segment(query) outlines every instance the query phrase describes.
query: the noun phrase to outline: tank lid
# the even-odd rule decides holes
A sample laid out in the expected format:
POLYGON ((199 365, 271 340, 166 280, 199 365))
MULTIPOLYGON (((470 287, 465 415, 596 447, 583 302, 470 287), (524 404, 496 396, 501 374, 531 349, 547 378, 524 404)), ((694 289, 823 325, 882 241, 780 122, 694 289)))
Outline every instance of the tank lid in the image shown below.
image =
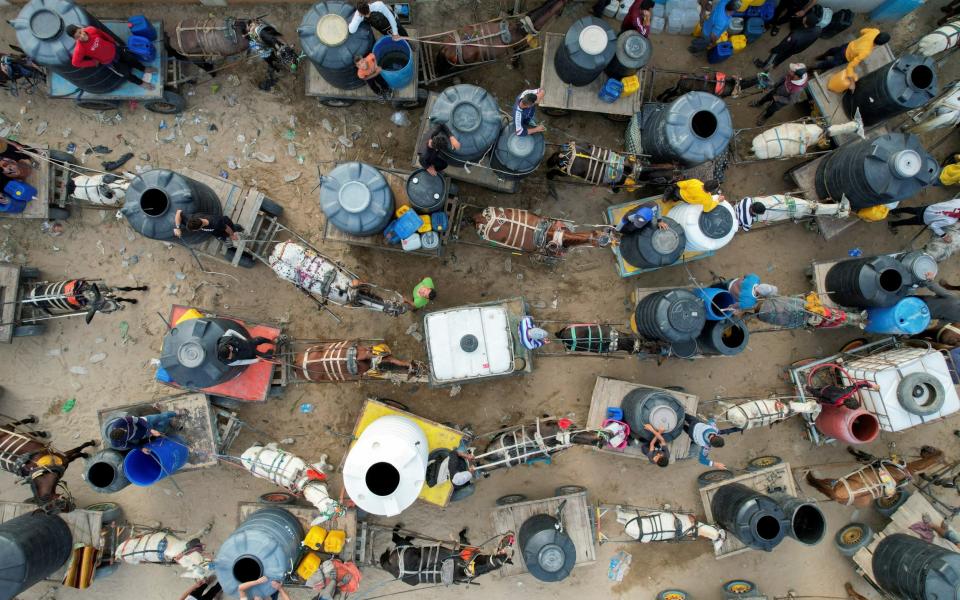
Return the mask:
POLYGON ((607 33, 600 25, 588 25, 581 30, 578 39, 578 44, 585 53, 592 56, 600 55, 605 51, 608 45, 608 40, 607 33))
POLYGON ((451 121, 453 128, 460 132, 471 132, 479 129, 482 122, 482 116, 479 109, 473 104, 466 102, 461 102, 456 105, 452 111, 451 121))
POLYGON ((205 362, 206 356, 206 352, 202 345, 197 340, 188 340, 180 345, 177 351, 177 359, 182 366, 189 368, 195 368, 201 366, 205 362))
POLYGON ((479 340, 475 335, 471 334, 467 334, 462 336, 460 340, 460 347, 464 352, 471 353, 477 350, 479 346, 479 340))
POLYGON ((361 182, 357 181, 349 181, 342 185, 339 191, 339 200, 341 205, 347 212, 356 214, 364 211, 370 206, 371 200, 371 194, 369 188, 361 182))
POLYGON ((634 30, 623 34, 626 37, 623 45, 623 51, 626 56, 634 60, 640 61, 644 61, 648 58, 650 50, 650 43, 648 39, 634 30), (635 35, 627 35, 630 34, 637 34, 635 35))
POLYGON ((679 403, 675 406, 667 405, 657 405, 650 411, 648 421, 654 427, 668 432, 673 430, 679 422, 677 411, 679 403))
POLYGON ((679 235, 672 227, 665 230, 658 229, 651 234, 650 243, 653 249, 659 254, 666 255, 673 253, 682 243, 679 235))
POLYGON ((540 566, 543 570, 552 573, 560 571, 564 565, 566 557, 563 548, 556 544, 551 543, 545 545, 539 550, 537 559, 540 566))
POLYGON ((913 177, 918 174, 922 166, 922 159, 919 153, 914 150, 907 148, 893 154, 889 160, 889 164, 894 173, 898 176, 904 178, 913 177))
POLYGON ((48 40, 56 38, 62 33, 64 26, 63 21, 59 14, 51 10, 45 8, 36 11, 31 15, 29 23, 31 31, 36 38, 43 40, 48 40))
POLYGON ((670 348, 670 352, 679 358, 693 358, 699 352, 699 348, 696 339, 685 340, 687 341, 672 342, 670 348))
POLYGON ((317 37, 324 45, 332 47, 341 45, 345 42, 349 34, 347 21, 340 14, 326 14, 319 19, 316 26, 316 33, 317 37))
POLYGON ((422 169, 418 169, 409 176, 406 186, 407 193, 411 200, 416 202, 435 201, 439 201, 444 195, 445 182, 441 174, 433 175, 422 169))
POLYGON ((699 227, 705 236, 712 239, 721 239, 729 234, 734 225, 733 220, 733 216, 730 211, 724 209, 718 205, 715 209, 709 212, 702 212, 698 220, 699 227))
MULTIPOLYGON (((508 134, 506 144, 508 150, 512 155, 520 157, 525 157, 534 153, 540 147, 539 140, 540 134, 526 135, 527 136, 509 135, 508 134)), ((511 127, 508 131, 512 131, 511 127)))
POLYGON ((702 300, 692 294, 688 294, 678 298, 674 297, 669 308, 668 317, 669 324, 675 329, 679 331, 688 333, 693 332, 698 332, 702 329, 705 316, 705 307, 702 300))

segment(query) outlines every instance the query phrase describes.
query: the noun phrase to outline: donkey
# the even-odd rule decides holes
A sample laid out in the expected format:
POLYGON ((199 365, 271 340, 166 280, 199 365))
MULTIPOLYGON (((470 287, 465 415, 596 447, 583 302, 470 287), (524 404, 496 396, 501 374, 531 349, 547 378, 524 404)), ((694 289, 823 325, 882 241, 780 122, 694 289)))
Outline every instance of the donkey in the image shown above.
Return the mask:
POLYGON ((586 231, 574 231, 572 223, 546 217, 521 209, 494 207, 487 207, 472 217, 479 236, 492 245, 518 251, 556 257, 563 256, 567 250, 576 247, 609 247, 616 235, 612 227, 605 226, 599 227, 586 231))
POLYGON ((703 91, 722 98, 738 98, 743 91, 759 86, 761 90, 769 87, 771 82, 767 73, 760 72, 756 77, 745 78, 734 76, 729 76, 721 72, 715 72, 702 75, 692 74, 682 74, 674 86, 664 91, 657 96, 657 101, 664 103, 669 102, 686 93, 693 91, 703 91))
POLYGON ((466 538, 466 528, 459 533, 460 543, 455 545, 438 543, 427 546, 413 546, 414 536, 400 536, 399 525, 393 529, 392 541, 395 546, 384 551, 380 558, 380 567, 405 583, 412 586, 422 583, 451 585, 472 583, 475 578, 500 568, 506 564, 514 564, 509 555, 514 540, 513 535, 507 535, 501 538, 496 551, 491 554, 480 553, 477 547, 471 546, 466 538))
POLYGON ((0 469, 21 478, 23 483, 30 483, 33 500, 42 511, 51 514, 70 511, 73 507, 69 499, 60 496, 57 491, 59 483, 70 463, 79 458, 88 458, 87 454, 82 451, 86 448, 96 446, 98 442, 91 440, 66 452, 60 452, 41 439, 50 437, 47 432, 21 429, 23 425, 37 424, 38 420, 34 415, 17 421, 10 421, 0 425, 0 469))
POLYGON ((849 448, 847 449, 859 459, 868 459, 869 463, 849 474, 837 479, 825 479, 817 478, 812 470, 807 473, 806 481, 819 491, 840 504, 865 507, 875 498, 893 496, 901 485, 909 481, 916 475, 942 462, 944 454, 941 450, 930 446, 922 446, 920 453, 920 458, 914 461, 903 463, 888 459, 879 459, 863 452, 849 448))
POLYGON ((483 453, 475 456, 478 471, 488 471, 520 465, 553 455, 574 445, 581 445, 603 447, 607 440, 607 433, 601 430, 579 429, 566 419, 543 418, 532 424, 513 427, 497 434, 487 445, 483 453))

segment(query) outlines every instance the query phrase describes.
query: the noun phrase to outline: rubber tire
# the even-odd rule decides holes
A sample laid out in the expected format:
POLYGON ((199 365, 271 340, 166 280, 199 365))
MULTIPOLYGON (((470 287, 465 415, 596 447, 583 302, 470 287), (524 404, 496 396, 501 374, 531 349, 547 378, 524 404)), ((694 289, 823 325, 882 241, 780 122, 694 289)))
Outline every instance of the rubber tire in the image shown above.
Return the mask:
POLYGON ((499 497, 495 502, 495 505, 499 507, 508 506, 518 503, 523 502, 527 500, 527 496, 523 494, 510 494, 499 497))
POLYGON ((113 110, 119 108, 121 102, 106 100, 79 100, 74 104, 79 108, 86 110, 101 111, 113 110))
MULTIPOLYGON (((252 256, 245 252, 244 252, 239 261, 238 266, 244 268, 254 268, 257 264, 257 260, 252 256)), ((225 259, 232 262, 236 253, 236 248, 232 247, 231 248, 227 248, 224 254, 225 259)))
POLYGON ((564 117, 570 115, 571 111, 565 109, 549 107, 541 107, 541 111, 545 114, 549 116, 556 117, 564 117))
POLYGON ((280 506, 294 504, 298 500, 296 496, 288 492, 279 491, 263 494, 258 499, 258 503, 276 506, 280 506))
POLYGON ((12 333, 12 337, 29 337, 43 335, 46 331, 46 324, 35 324, 33 325, 29 325, 15 326, 12 333))
POLYGON ((569 484, 557 487, 554 491, 554 496, 562 496, 575 494, 588 491, 585 487, 578 485, 569 484))
POLYGON ((865 338, 857 338, 848 342, 841 347, 839 351, 841 353, 846 353, 861 347, 867 344, 868 340, 865 338))
POLYGON ((467 485, 459 488, 455 488, 452 493, 450 497, 450 502, 455 502, 463 500, 475 493, 476 489, 475 485, 471 483, 467 485))
POLYGON ((210 402, 216 406, 232 411, 240 408, 246 404, 245 401, 227 397, 214 395, 210 395, 209 398, 210 402))
POLYGON ((723 584, 723 589, 724 593, 739 596, 752 593, 756 591, 757 587, 753 582, 746 580, 734 579, 723 584), (747 588, 739 591, 736 588, 741 586, 747 588))
POLYGON ((93 581, 97 581, 108 577, 116 572, 120 568, 121 564, 120 562, 115 562, 113 563, 97 567, 94 572, 93 581))
POLYGON ((607 113, 603 115, 610 121, 616 123, 626 123, 630 121, 633 115, 623 115, 607 113))
POLYGON ((67 208, 56 206, 50 206, 48 209, 48 219, 53 220, 65 220, 69 218, 71 214, 70 210, 67 208))
POLYGON ((26 266, 20 268, 20 279, 39 279, 41 276, 41 272, 39 268, 26 266))
POLYGON ((863 523, 855 522, 842 527, 835 536, 834 541, 836 546, 842 555, 847 557, 851 557, 860 549, 865 547, 870 544, 874 536, 873 530, 867 525, 863 523), (848 532, 852 533, 859 529, 860 533, 860 538, 853 542, 847 543, 843 541, 844 534, 848 532))
POLYGON ((284 209, 280 205, 268 198, 264 197, 261 202, 260 211, 274 217, 279 218, 283 215, 284 209))
POLYGON ((145 109, 151 112, 162 114, 177 114, 181 113, 186 109, 187 103, 184 97, 173 91, 164 89, 161 100, 145 101, 143 104, 145 109))
POLYGON ((706 471, 697 476, 697 481, 698 487, 703 487, 707 485, 731 479, 734 477, 734 473, 727 469, 714 469, 712 470, 706 471))
POLYGON ((690 600, 690 594, 684 591, 677 589, 669 589, 660 592, 656 597, 656 600, 690 600))
POLYGON ((101 502, 86 506, 84 510, 94 511, 103 513, 101 519, 103 523, 114 522, 119 522, 123 520, 124 516, 123 508, 118 504, 114 502, 101 502))
POLYGON ((892 498, 877 498, 873 500, 872 504, 876 511, 883 516, 890 517, 909 499, 911 493, 904 489, 899 489, 892 498), (881 504, 882 501, 888 501, 888 504, 881 504))
POLYGON ((763 455, 750 460, 747 465, 746 470, 749 472, 754 472, 780 464, 784 461, 780 457, 772 455, 763 455), (767 463, 765 464, 759 464, 761 463, 767 463))
POLYGON ((897 399, 905 411, 917 416, 930 416, 940 411, 944 405, 946 394, 942 383, 934 377, 924 372, 917 372, 906 375, 897 386, 897 399), (931 388, 933 397, 928 406, 920 406, 914 399, 911 392, 914 387, 921 384, 925 384, 931 388))
POLYGON ((665 386, 663 389, 671 391, 679 392, 680 393, 686 393, 686 389, 682 386, 670 385, 672 386, 665 386))
POLYGON ((350 100, 327 98, 320 98, 319 103, 324 106, 334 108, 344 108, 352 106, 355 102, 354 100, 350 100))
POLYGON ((413 100, 403 100, 395 101, 391 103, 394 108, 400 110, 411 110, 424 106, 428 98, 428 91, 424 88, 417 88, 416 98, 413 100))

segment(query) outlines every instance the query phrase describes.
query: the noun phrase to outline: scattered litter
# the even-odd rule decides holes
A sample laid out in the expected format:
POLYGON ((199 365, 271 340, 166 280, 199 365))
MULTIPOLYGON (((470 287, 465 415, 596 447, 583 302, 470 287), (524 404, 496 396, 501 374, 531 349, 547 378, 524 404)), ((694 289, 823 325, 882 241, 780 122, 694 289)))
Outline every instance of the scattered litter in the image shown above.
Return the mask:
POLYGON ((68 139, 72 133, 72 129, 68 128, 67 128, 62 131, 62 135, 64 139, 68 139))
POLYGON ((118 158, 112 161, 106 161, 102 163, 103 169, 107 171, 112 171, 121 167, 134 157, 134 153, 125 153, 118 158))
POLYGON ((193 140, 200 145, 204 146, 208 145, 208 138, 205 136, 197 135, 192 137, 193 140))
POLYGON ((190 143, 189 142, 185 145, 184 150, 184 156, 188 156, 190 155, 192 151, 192 147, 190 143))
POLYGON ((68 144, 65 151, 71 154, 74 154, 77 148, 76 144, 72 142, 68 144))
POLYGON ((296 136, 296 132, 292 129, 287 129, 284 133, 283 135, 285 139, 289 140, 293 140, 296 136))
POLYGON ((98 154, 108 154, 112 153, 112 149, 103 145, 98 145, 88 149, 88 151, 84 154, 89 154, 94 152, 98 154))
POLYGON ((120 336, 122 341, 126 340, 128 336, 129 326, 128 322, 122 320, 119 324, 120 336))
POLYGON ((36 130, 36 134, 38 135, 42 135, 48 128, 48 124, 46 121, 42 121, 37 125, 36 130))
POLYGON ((213 132, 218 132, 219 130, 216 124, 211 123, 208 128, 208 131, 213 132))
POLYGON ((321 122, 322 127, 329 133, 333 133, 334 131, 332 125, 328 119, 324 118, 321 122))
POLYGON ((64 226, 62 223, 55 221, 44 221, 41 225, 41 231, 55 237, 61 236, 64 231, 64 226))
POLYGON ((176 279, 181 281, 186 279, 186 274, 178 271, 174 274, 176 279))
POLYGON ((235 87, 240 85, 240 78, 235 74, 230 74, 227 78, 228 83, 233 86, 235 87))
POLYGON ((228 168, 232 169, 230 170, 235 170, 239 168, 239 166, 236 158, 232 156, 228 156, 227 158, 227 162, 228 168))
POLYGON ((232 107, 236 106, 239 102, 238 97, 235 95, 228 95, 226 98, 227 106, 232 107))
POLYGON ((89 359, 89 362, 95 364, 101 362, 107 358, 107 354, 102 352, 93 354, 89 359))
POLYGON ((138 264, 139 260, 139 255, 132 255, 122 260, 122 266, 127 267, 138 264))
POLYGON ((461 391, 462 387, 459 385, 455 385, 451 387, 449 395, 450 398, 457 396, 461 391))
POLYGON ((353 141, 347 137, 343 135, 342 135, 338 137, 338 142, 347 148, 352 148, 353 146, 353 141))
POLYGON ((848 253, 849 256, 854 258, 862 256, 863 253, 861 248, 857 247, 856 247, 849 250, 848 253))
POLYGON ((140 154, 138 158, 143 161, 148 161, 151 159, 151 155, 148 153, 144 152, 140 154))
POLYGON ((50 357, 53 357, 60 356, 62 352, 63 351, 59 348, 53 348, 49 350, 48 350, 46 354, 50 357))
POLYGON ((283 445, 290 445, 295 444, 296 440, 293 438, 288 437, 288 438, 281 439, 279 443, 283 445))
POLYGON ((166 136, 159 138, 161 142, 165 143, 169 143, 172 142, 176 139, 176 135, 173 131, 166 136))
POLYGON ((237 135, 236 139, 237 143, 242 144, 246 142, 246 138, 244 134, 241 133, 237 135))
POLYGON ((631 565, 632 559, 632 555, 624 551, 619 551, 610 560, 608 571, 608 579, 617 582, 622 582, 631 565))
POLYGON ((408 327, 406 331, 406 335, 413 337, 417 342, 422 342, 423 338, 422 334, 418 330, 418 323, 413 323, 408 327))
POLYGON ((297 158, 297 162, 299 165, 303 165, 305 162, 305 157, 302 155, 298 155, 297 158))
POLYGON ((284 176, 283 179, 285 183, 290 183, 295 181, 301 176, 301 172, 297 170, 297 172, 284 176))
POLYGON ((534 301, 530 302, 531 307, 533 308, 542 309, 546 308, 547 304, 543 301, 537 300, 538 301, 534 301))
POLYGON ((372 143, 371 144, 371 148, 375 149, 379 149, 380 147, 380 145, 378 143, 374 142, 372 143))
POLYGON ((314 405, 311 403, 302 403, 299 407, 300 412, 304 414, 311 414, 314 409, 314 405))
POLYGON ((276 159, 275 155, 270 154, 270 155, 259 152, 254 152, 251 156, 255 159, 261 162, 266 163, 275 163, 276 159))
POLYGON ((61 413, 68 413, 73 410, 76 404, 76 398, 71 398, 64 402, 61 408, 61 413))
POLYGON ((211 87, 211 93, 214 94, 219 93, 217 92, 221 89, 219 84, 212 84, 211 87))
POLYGON ((512 258, 508 256, 505 260, 504 263, 504 270, 508 273, 512 273, 512 258))
POLYGON ((87 368, 80 366, 72 366, 69 370, 70 373, 77 375, 85 375, 89 372, 87 368))
POLYGON ((229 179, 229 173, 226 171, 222 169, 219 172, 219 176, 224 179, 229 179))
POLYGON ((165 293, 169 295, 176 295, 179 291, 179 286, 172 283, 167 285, 165 288, 165 293))
POLYGON ((168 126, 165 120, 163 119, 161 119, 161 120, 158 127, 161 130, 166 129, 168 126))
POLYGON ((393 113, 390 120, 393 124, 399 127, 408 127, 411 123, 406 111, 397 111, 393 113))

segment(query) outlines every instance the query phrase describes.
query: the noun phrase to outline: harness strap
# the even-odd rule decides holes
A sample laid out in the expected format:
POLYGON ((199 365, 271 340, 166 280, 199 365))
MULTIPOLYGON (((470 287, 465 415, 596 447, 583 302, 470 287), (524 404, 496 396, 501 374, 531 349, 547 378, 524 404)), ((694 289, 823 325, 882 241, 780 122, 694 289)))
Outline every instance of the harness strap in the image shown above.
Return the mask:
POLYGON ((943 333, 948 331, 956 334, 960 336, 960 328, 957 328, 953 323, 945 325, 938 330, 936 337, 936 341, 941 344, 941 337, 943 333))

